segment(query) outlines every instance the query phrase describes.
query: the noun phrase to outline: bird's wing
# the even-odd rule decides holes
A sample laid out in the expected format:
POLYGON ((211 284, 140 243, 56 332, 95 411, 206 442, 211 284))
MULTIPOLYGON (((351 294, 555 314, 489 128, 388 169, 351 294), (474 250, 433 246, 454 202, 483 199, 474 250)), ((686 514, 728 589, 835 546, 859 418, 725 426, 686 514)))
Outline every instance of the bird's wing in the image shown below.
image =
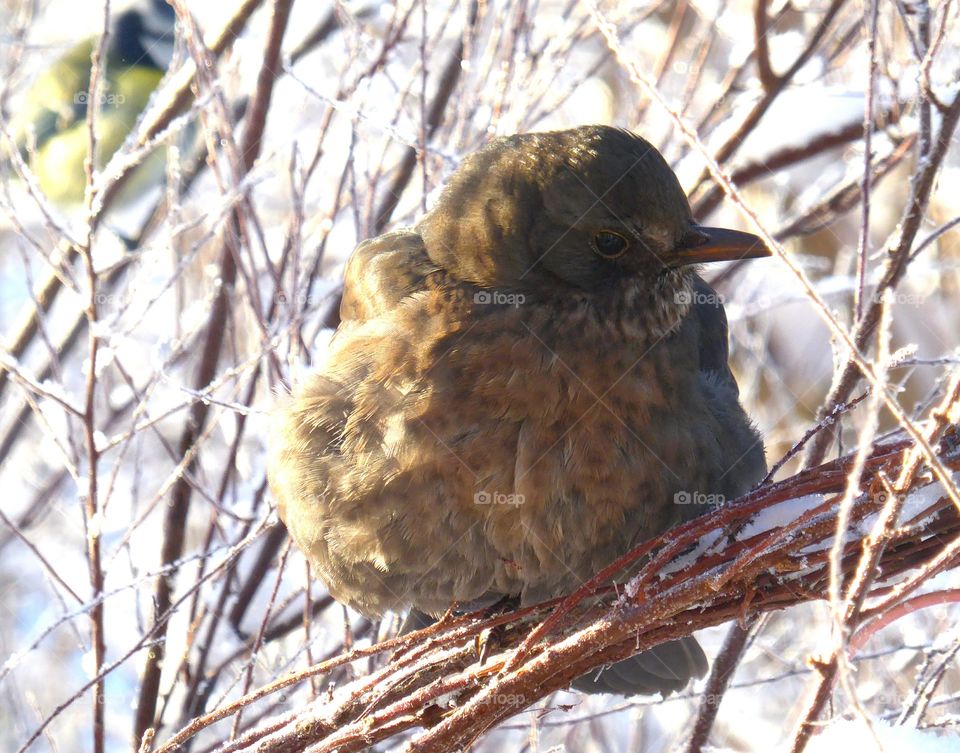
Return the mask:
POLYGON ((728 324, 724 308, 716 291, 698 275, 694 277, 694 312, 699 324, 699 349, 700 371, 716 372, 717 378, 728 383, 738 393, 736 382, 728 364, 729 353, 728 340, 728 324))
POLYGON ((763 443, 758 432, 739 402, 739 387, 729 366, 728 325, 726 315, 719 295, 700 276, 695 276, 694 288, 695 296, 693 311, 698 331, 698 340, 700 383, 710 409, 714 414, 724 436, 718 436, 718 442, 723 449, 728 470, 724 477, 725 495, 732 498, 744 493, 764 476, 766 471, 763 443))
POLYGON ((371 320, 392 310, 404 299, 423 288, 425 279, 436 267, 427 255, 422 238, 417 231, 406 229, 385 234, 365 241, 357 247, 347 262, 344 279, 344 289, 340 312, 342 321, 358 323, 371 320))

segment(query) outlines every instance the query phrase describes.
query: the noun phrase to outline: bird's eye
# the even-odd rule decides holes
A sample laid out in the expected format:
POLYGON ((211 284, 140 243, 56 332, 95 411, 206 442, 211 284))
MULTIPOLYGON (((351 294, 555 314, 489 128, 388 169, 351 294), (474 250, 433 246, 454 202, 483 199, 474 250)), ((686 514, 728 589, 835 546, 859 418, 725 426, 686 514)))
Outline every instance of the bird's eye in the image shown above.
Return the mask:
POLYGON ((626 238, 618 233, 610 231, 600 231, 593 238, 594 249, 602 258, 610 260, 615 259, 621 256, 627 249, 629 244, 626 238))

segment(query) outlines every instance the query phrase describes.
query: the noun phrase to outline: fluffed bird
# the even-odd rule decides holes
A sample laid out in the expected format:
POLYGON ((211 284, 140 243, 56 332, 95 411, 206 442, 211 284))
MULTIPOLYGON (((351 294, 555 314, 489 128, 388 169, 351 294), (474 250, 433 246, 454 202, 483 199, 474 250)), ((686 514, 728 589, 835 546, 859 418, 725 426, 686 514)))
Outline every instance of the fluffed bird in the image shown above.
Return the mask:
MULTIPOLYGON (((77 44, 45 70, 29 88, 22 108, 16 119, 17 145, 25 160, 29 160, 40 187, 51 200, 66 205, 77 203, 83 199, 86 180, 84 162, 88 154, 89 140, 86 118, 88 104, 92 53, 99 41, 91 38, 77 44), (32 144, 34 154, 31 162, 27 144, 32 144)), ((103 80, 99 116, 96 122, 97 148, 97 169, 101 169, 124 142, 171 62, 174 44, 175 12, 164 0, 145 0, 112 17, 102 71, 103 80)))
MULTIPOLYGON (((739 402, 738 388, 728 365, 727 323, 719 297, 696 273, 696 264, 770 255, 757 236, 695 224, 679 180, 653 145, 630 132, 602 125, 497 138, 461 162, 429 213, 415 226, 360 243, 347 263, 340 324, 316 371, 276 403, 270 429, 268 473, 281 518, 335 599, 369 616, 411 608, 415 624, 457 606, 463 610, 512 598, 525 605, 568 594, 634 546, 707 509, 689 501, 735 499, 763 477, 766 467, 761 438, 739 402)), ((707 670, 707 661, 695 638, 689 637, 660 645, 573 683, 581 691, 629 694, 676 691, 707 670)))

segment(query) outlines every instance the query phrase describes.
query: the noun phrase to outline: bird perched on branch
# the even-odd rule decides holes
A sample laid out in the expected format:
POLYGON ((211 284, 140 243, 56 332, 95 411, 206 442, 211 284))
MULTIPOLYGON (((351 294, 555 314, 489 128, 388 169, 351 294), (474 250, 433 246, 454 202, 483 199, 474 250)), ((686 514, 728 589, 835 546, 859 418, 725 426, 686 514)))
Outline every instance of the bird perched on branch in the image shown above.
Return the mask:
MULTIPOLYGON (((86 183, 84 163, 89 150, 89 134, 86 120, 91 72, 91 56, 99 43, 96 37, 79 43, 57 60, 31 85, 17 120, 17 146, 26 161, 30 162, 42 190, 53 201, 70 204, 82 201, 86 183)), ((96 168, 101 169, 124 142, 171 62, 174 46, 175 12, 164 0, 142 0, 138 4, 112 17, 101 73, 102 83, 96 127, 98 158, 96 168)))
MULTIPOLYGON (((516 597, 523 605, 567 594, 632 547, 707 509, 697 501, 734 499, 765 475, 763 443, 738 401, 738 388, 728 367, 727 322, 718 295, 695 273, 695 264, 770 255, 755 235, 696 225, 679 182, 656 148, 630 132, 602 125, 498 138, 464 160, 429 213, 413 228, 391 232, 360 244, 347 264, 339 327, 319 368, 275 407, 270 437, 269 478, 283 521, 335 598, 369 616, 412 607, 414 618, 516 597)), ((692 637, 661 645, 573 683, 582 691, 632 694, 676 691, 706 670, 705 655, 692 637)))

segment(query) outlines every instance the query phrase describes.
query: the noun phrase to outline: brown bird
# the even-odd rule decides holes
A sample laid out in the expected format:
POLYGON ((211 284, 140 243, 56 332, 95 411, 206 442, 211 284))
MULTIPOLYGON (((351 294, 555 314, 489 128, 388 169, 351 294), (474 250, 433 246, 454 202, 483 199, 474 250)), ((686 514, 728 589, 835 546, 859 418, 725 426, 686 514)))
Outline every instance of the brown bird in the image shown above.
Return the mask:
MULTIPOLYGON (((337 600, 369 616, 411 608, 414 619, 515 597, 522 605, 569 593, 635 545, 707 509, 697 501, 732 499, 747 491, 766 472, 762 442, 738 401, 738 388, 729 369, 726 319, 718 297, 693 269, 699 263, 770 255, 755 235, 695 225, 682 187, 656 148, 631 132, 603 126, 497 138, 463 161, 429 213, 415 226, 360 243, 347 264, 340 325, 318 370, 276 406, 270 438, 269 480, 287 528, 337 600)), ((705 655, 692 637, 661 645, 573 684, 586 692, 645 693, 676 691, 707 669, 705 655)))

